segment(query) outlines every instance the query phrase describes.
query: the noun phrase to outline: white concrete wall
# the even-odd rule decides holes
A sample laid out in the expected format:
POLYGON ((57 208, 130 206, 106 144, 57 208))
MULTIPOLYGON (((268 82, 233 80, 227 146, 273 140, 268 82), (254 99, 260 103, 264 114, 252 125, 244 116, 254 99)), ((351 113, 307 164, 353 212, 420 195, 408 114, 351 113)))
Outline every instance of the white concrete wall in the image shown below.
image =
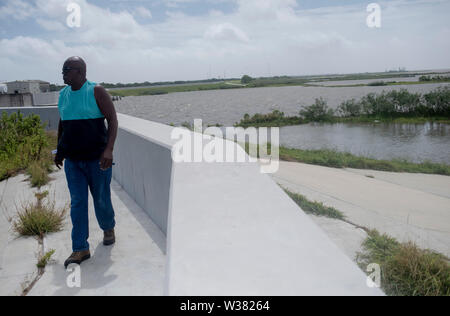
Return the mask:
POLYGON ((19 93, 39 93, 41 92, 40 87, 40 83, 38 82, 30 82, 16 81, 14 82, 10 82, 6 83, 7 85, 7 92, 10 94, 14 94, 16 90, 19 93))
POLYGON ((36 106, 42 106, 57 105, 58 103, 59 96, 59 92, 48 92, 44 93, 34 93, 33 96, 33 105, 36 106))
POLYGON ((166 295, 173 295, 383 295, 380 290, 367 288, 365 274, 346 256, 337 248, 325 234, 282 190, 269 176, 261 173, 258 163, 172 163, 169 154, 175 142, 170 137, 172 127, 120 114, 118 118, 120 130, 116 144, 114 177, 150 216, 167 236, 166 295))

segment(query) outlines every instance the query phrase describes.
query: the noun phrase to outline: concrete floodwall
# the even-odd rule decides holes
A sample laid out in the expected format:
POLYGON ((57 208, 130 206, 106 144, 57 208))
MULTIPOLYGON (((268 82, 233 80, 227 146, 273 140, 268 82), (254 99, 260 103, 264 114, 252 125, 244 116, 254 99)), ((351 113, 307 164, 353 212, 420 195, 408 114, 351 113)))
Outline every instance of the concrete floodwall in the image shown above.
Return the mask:
MULTIPOLYGON (((167 234, 169 202, 169 198, 172 170, 171 151, 170 147, 150 137, 156 133, 145 133, 145 131, 140 131, 133 127, 137 127, 131 118, 118 114, 121 124, 118 132, 114 154, 114 160, 116 164, 113 169, 113 177, 123 188, 150 217, 163 233, 167 234)), ((164 125, 148 122, 149 126, 156 131, 165 129, 164 125)))
POLYGON ((58 130, 58 125, 60 118, 59 112, 57 106, 44 106, 42 107, 20 107, 0 108, 0 112, 5 112, 9 115, 14 112, 20 111, 25 117, 31 114, 39 115, 43 123, 46 123, 46 130, 58 130))
POLYGON ((33 106, 33 95, 30 93, 26 93, 22 94, 0 94, 0 108, 11 107, 29 107, 33 106))
POLYGON ((33 96, 33 105, 36 106, 50 106, 57 105, 58 103, 59 96, 59 92, 47 92, 43 93, 34 93, 33 96))
MULTIPOLYGON (((119 114, 119 133, 115 149, 116 165, 113 172, 114 177, 123 187, 151 217, 167 236, 165 295, 240 295, 244 296, 289 295, 382 295, 381 290, 367 287, 365 275, 284 192, 268 175, 261 173, 258 163, 222 163, 190 162, 174 163, 171 158, 171 151, 177 141, 171 139, 172 127, 124 115, 119 114)), ((212 139, 208 136, 202 136, 205 145, 212 139)), ((227 147, 235 145, 226 140, 227 147)))

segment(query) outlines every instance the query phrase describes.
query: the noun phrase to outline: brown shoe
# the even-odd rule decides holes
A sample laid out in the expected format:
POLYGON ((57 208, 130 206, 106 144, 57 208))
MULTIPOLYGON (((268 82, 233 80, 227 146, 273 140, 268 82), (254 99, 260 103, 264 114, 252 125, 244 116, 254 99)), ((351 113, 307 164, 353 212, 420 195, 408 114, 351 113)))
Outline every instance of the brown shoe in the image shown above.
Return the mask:
POLYGON ((78 252, 73 252, 65 262, 64 265, 66 269, 71 264, 76 264, 80 265, 83 261, 87 260, 91 257, 90 255, 90 251, 88 250, 84 251, 78 252))
POLYGON ((106 231, 104 233, 103 245, 108 246, 113 245, 115 242, 115 232, 113 228, 112 230, 106 231))

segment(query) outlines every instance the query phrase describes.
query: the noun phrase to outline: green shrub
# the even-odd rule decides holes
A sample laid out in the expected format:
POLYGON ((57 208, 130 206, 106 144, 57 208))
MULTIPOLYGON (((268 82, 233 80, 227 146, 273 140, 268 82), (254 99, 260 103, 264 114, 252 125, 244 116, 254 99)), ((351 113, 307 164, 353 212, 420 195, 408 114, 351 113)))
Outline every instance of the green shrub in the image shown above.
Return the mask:
POLYGON ((426 107, 428 110, 428 115, 435 116, 441 116, 450 117, 450 86, 440 87, 435 90, 428 93, 424 95, 424 99, 426 107))
POLYGON ((387 295, 396 296, 450 296, 450 266, 446 258, 442 255, 432 251, 421 249, 411 242, 405 243, 400 243, 393 238, 386 235, 381 235, 377 230, 372 230, 363 244, 363 252, 358 254, 357 261, 361 268, 365 270, 367 266, 372 263, 376 263, 380 265, 381 271, 381 287, 387 295))
POLYGON ((41 269, 45 268, 53 255, 56 252, 54 251, 56 250, 52 249, 45 254, 45 255, 40 258, 37 264, 37 267, 41 269))
POLYGON ((314 104, 310 106, 303 106, 299 113, 305 120, 312 122, 329 122, 333 120, 334 116, 334 110, 328 107, 327 102, 322 98, 318 98, 320 99, 316 99, 314 104))
POLYGON ((347 117, 357 117, 361 115, 362 113, 362 105, 354 99, 353 99, 342 102, 338 109, 339 112, 342 116, 347 117))
POLYGON ((43 191, 45 192, 35 194, 37 200, 36 203, 29 203, 23 206, 17 213, 16 219, 13 223, 13 230, 22 236, 36 236, 41 237, 47 233, 61 231, 66 212, 66 207, 59 210, 55 209, 55 201, 49 201, 43 202, 43 199, 47 197, 49 191, 43 191))
POLYGON ((247 84, 251 82, 252 82, 253 78, 247 75, 244 75, 241 79, 241 83, 243 84, 247 84))
MULTIPOLYGON (((27 169, 33 162, 44 160, 52 160, 50 148, 49 150, 50 143, 56 147, 56 141, 50 139, 50 134, 45 132, 39 116, 35 115, 31 115, 24 118, 20 111, 17 113, 12 113, 9 117, 6 111, 2 113, 0 121, 0 181, 14 175, 21 170, 27 169)), ((43 162, 41 164, 46 166, 49 164, 43 162)))
POLYGON ((383 81, 375 81, 377 82, 373 82, 366 84, 369 86, 386 86, 387 84, 383 81))
POLYGON ((251 117, 248 113, 245 114, 243 119, 238 123, 234 126, 246 127, 253 126, 279 126, 294 125, 299 124, 303 121, 298 117, 289 117, 285 116, 285 113, 278 110, 275 110, 270 113, 266 114, 261 114, 257 113, 251 117))

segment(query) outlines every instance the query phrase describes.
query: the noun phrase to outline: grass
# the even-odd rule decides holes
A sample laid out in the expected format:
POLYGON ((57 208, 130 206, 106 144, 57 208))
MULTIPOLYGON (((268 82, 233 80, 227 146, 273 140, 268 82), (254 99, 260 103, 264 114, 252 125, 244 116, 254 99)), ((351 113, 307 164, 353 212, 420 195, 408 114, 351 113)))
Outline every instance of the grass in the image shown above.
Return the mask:
POLYGON ((304 212, 308 214, 312 214, 317 216, 321 216, 330 218, 343 220, 346 217, 341 212, 334 208, 326 206, 322 203, 309 201, 306 197, 300 194, 294 193, 284 188, 282 189, 292 198, 295 203, 301 207, 304 212))
POLYGON ((158 95, 179 92, 202 91, 208 90, 231 89, 235 89, 244 88, 241 86, 234 85, 230 85, 220 82, 222 83, 202 84, 187 85, 177 86, 157 87, 143 88, 130 89, 112 90, 108 92, 113 96, 120 96, 122 97, 133 96, 158 95))
POLYGON ((346 168, 365 169, 395 172, 422 173, 431 174, 450 175, 450 166, 445 164, 439 164, 430 162, 418 163, 414 163, 403 160, 381 160, 353 155, 354 154, 343 152, 339 152, 335 150, 324 149, 320 150, 305 150, 288 148, 281 146, 279 155, 281 160, 298 162, 329 167, 340 168, 346 168))
MULTIPOLYGON (((369 264, 376 263, 380 265, 381 271, 381 287, 387 296, 450 296, 450 267, 448 258, 434 251, 421 249, 412 242, 402 243, 391 237, 385 234, 381 235, 377 230, 369 230, 364 227, 360 227, 366 231, 368 235, 362 245, 363 251, 357 254, 356 260, 359 266, 365 271, 369 264)), ((334 208, 326 206, 319 202, 313 202, 301 195, 282 188, 306 213, 321 216, 342 220, 353 225, 356 225, 346 220, 344 215, 338 210, 334 208)))
POLYGON ((49 182, 48 174, 52 171, 53 158, 51 152, 52 149, 56 148, 57 140, 56 132, 45 132, 44 127, 41 123, 39 116, 34 115, 25 117, 19 112, 13 113, 9 116, 4 112, 1 117, 0 124, 0 181, 7 179, 24 171, 30 176, 31 185, 39 187, 49 182))
MULTIPOLYGON (((392 172, 419 173, 444 175, 450 176, 450 165, 429 162, 419 163, 414 163, 404 160, 397 159, 395 160, 381 160, 365 157, 353 155, 353 154, 330 149, 310 150, 288 148, 283 146, 279 146, 279 159, 283 161, 297 162, 335 168, 344 168, 365 169, 392 172)), ((250 142, 240 143, 241 147, 250 155, 250 142)), ((258 155, 254 158, 259 158, 260 144, 251 146, 258 155)), ((266 146, 268 155, 271 155, 272 146, 269 142, 266 146)))
POLYGON ((33 187, 40 187, 47 184, 50 180, 49 174, 54 171, 52 167, 54 162, 53 156, 51 152, 53 149, 57 148, 57 131, 47 131, 46 134, 47 140, 47 144, 42 151, 40 159, 32 162, 27 169, 27 173, 30 177, 30 182, 33 187))
POLYGON ((251 117, 246 113, 243 118, 240 122, 235 124, 235 127, 242 127, 246 128, 251 126, 252 127, 276 127, 294 125, 302 124, 305 121, 299 117, 289 117, 285 116, 284 112, 281 112, 275 109, 272 113, 266 114, 256 114, 251 117))
POLYGON ((47 265, 55 251, 53 248, 52 250, 48 251, 45 255, 40 258, 36 266, 40 269, 44 269, 47 265))
POLYGON ((67 210, 66 206, 59 210, 55 208, 55 202, 47 199, 46 203, 42 201, 48 196, 48 191, 43 191, 45 192, 35 194, 37 200, 36 203, 29 203, 22 206, 20 210, 18 210, 16 218, 13 223, 13 228, 15 232, 22 236, 36 236, 40 238, 48 233, 61 231, 67 210))
POLYGON ((450 296, 450 266, 446 257, 433 251, 420 249, 418 246, 411 242, 405 243, 401 243, 385 234, 381 235, 377 230, 371 230, 363 244, 363 252, 358 254, 357 261, 360 266, 364 271, 369 263, 376 263, 380 265, 381 269, 381 287, 386 294, 390 296, 450 296))

